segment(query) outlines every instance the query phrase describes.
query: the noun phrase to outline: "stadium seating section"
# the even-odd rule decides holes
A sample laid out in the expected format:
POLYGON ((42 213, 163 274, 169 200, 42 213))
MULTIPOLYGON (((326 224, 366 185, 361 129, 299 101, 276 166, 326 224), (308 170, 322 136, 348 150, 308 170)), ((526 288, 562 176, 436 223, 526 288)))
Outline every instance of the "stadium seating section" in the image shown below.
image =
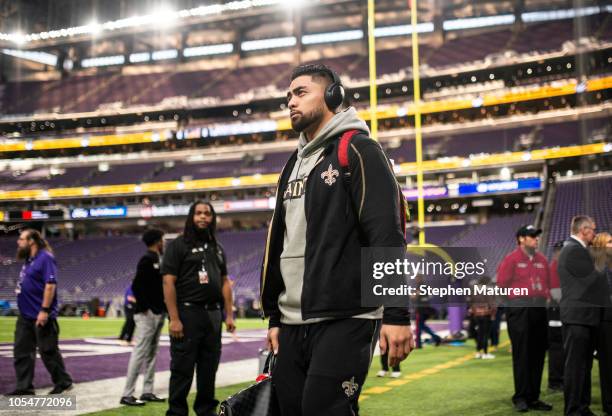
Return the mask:
MULTIPOLYGON (((121 103, 125 106, 158 104, 166 98, 184 96, 189 98, 214 97, 226 100, 235 98, 237 91, 235 86, 240 85, 239 92, 285 89, 292 66, 288 62, 263 66, 244 67, 188 72, 171 72, 129 75, 108 71, 96 75, 72 76, 62 80, 46 81, 7 82, 0 100, 0 106, 6 114, 27 114, 52 111, 73 112, 94 111, 102 104, 121 103)), ((439 46, 435 47, 424 44, 419 48, 422 63, 434 68, 454 67, 484 59, 491 55, 512 51, 522 54, 557 51, 561 50, 564 42, 573 39, 573 20, 528 24, 522 31, 514 32, 509 28, 497 28, 480 34, 451 37, 439 46)), ((377 75, 382 76, 408 69, 412 64, 410 48, 379 50, 377 58, 377 75)), ((318 60, 332 66, 344 76, 354 80, 364 80, 368 78, 368 62, 364 55, 348 55, 334 58, 326 58, 318 60)), ((592 36, 608 42, 612 38, 612 30, 604 15, 591 17, 592 36)))
MULTIPOLYGON (((0 172, 0 189, 6 190, 23 189, 45 189, 78 186, 110 185, 149 182, 175 181, 187 178, 198 179, 239 176, 260 173, 279 173, 290 154, 282 152, 266 154, 261 161, 247 161, 239 160, 189 163, 178 160, 173 167, 166 167, 160 162, 111 165, 107 172, 99 172, 97 166, 66 168, 64 174, 49 176, 49 168, 37 168, 24 173, 4 171, 0 172)), ((451 134, 439 137, 424 137, 425 159, 448 156, 468 156, 483 153, 499 153, 580 144, 579 123, 574 121, 548 124, 538 126, 491 130, 477 133, 451 134)), ((404 140, 399 148, 387 149, 390 157, 398 163, 415 161, 415 147, 414 140, 404 140)), ((606 117, 590 119, 586 122, 588 137, 595 136, 599 133, 610 134, 611 125, 606 117)))

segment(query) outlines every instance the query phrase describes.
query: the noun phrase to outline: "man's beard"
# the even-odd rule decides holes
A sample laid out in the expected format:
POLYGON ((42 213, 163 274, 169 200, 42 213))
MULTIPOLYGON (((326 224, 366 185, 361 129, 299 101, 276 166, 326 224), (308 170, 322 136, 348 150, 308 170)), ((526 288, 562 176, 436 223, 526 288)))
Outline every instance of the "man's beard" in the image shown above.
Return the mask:
POLYGON ((313 124, 317 123, 323 118, 323 112, 319 107, 308 114, 303 113, 295 122, 292 118, 291 121, 292 129, 297 132, 302 132, 313 124))
POLYGON ((198 228, 196 225, 195 228, 196 239, 201 242, 209 242, 211 239, 211 232, 209 228, 210 226, 205 227, 207 228, 198 228))
POLYGON ((525 246, 525 250, 528 254, 532 256, 535 255, 536 251, 536 249, 535 247, 531 247, 525 246))
POLYGON ((28 247, 24 248, 18 247, 17 251, 16 256, 18 260, 26 260, 29 256, 30 252, 30 248, 28 247))

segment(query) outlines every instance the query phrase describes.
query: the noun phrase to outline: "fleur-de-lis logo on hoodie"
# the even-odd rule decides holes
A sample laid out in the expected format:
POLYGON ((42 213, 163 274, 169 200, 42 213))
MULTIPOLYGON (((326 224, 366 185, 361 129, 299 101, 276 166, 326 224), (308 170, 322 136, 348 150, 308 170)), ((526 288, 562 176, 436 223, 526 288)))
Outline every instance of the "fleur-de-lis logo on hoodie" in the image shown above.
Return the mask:
POLYGON ((333 168, 331 164, 330 164, 327 170, 322 173, 321 177, 327 185, 332 186, 336 181, 336 177, 340 176, 338 170, 334 169, 333 168))

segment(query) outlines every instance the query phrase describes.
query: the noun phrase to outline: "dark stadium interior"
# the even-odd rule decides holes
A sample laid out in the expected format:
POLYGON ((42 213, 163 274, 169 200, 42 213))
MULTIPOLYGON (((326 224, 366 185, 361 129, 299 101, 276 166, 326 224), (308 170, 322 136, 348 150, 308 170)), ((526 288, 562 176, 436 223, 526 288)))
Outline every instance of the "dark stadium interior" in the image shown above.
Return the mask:
MULTIPOLYGON (((174 235, 181 232, 188 205, 196 199, 210 200, 219 214, 219 238, 228 254, 236 306, 243 312, 258 300, 261 266, 278 176, 297 143, 298 134, 291 129, 286 92, 295 65, 323 62, 338 72, 347 90, 345 104, 354 106, 371 127, 367 11, 366 0, 322 0, 292 7, 275 2, 207 14, 198 0, 173 0, 172 9, 186 12, 175 21, 164 22, 165 2, 148 0, 0 1, 0 300, 9 304, 0 314, 15 314, 15 288, 22 264, 15 259, 17 231, 26 226, 41 229, 56 251, 61 279, 58 295, 64 305, 83 305, 95 298, 105 304, 122 297, 143 249, 140 235, 146 228, 159 227, 174 235), (142 10, 156 10, 157 19, 141 24, 101 25, 141 14, 142 10)), ((612 9, 609 2, 593 0, 419 1, 418 20, 423 27, 419 40, 425 234, 427 243, 448 247, 493 247, 495 267, 516 245, 514 234, 522 225, 533 224, 543 229, 539 250, 550 257, 553 245, 569 236, 570 219, 579 213, 592 216, 599 232, 612 230, 612 9)), ((417 171, 413 55, 409 32, 410 14, 405 0, 376 0, 376 67, 378 140, 390 158, 412 214, 408 229, 417 242, 417 171)))

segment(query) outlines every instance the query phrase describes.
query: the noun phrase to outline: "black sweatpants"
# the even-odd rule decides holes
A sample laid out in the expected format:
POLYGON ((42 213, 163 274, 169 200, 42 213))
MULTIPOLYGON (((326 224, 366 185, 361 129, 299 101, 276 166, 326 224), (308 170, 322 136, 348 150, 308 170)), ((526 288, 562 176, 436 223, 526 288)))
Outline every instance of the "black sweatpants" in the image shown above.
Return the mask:
POLYGON ((14 365, 17 379, 16 390, 33 390, 33 380, 35 371, 36 353, 37 347, 44 365, 51 376, 53 382, 56 387, 65 387, 72 384, 72 378, 66 371, 63 359, 60 353, 58 345, 59 326, 56 319, 49 319, 46 325, 42 327, 36 326, 36 321, 19 316, 16 323, 14 347, 14 365))
POLYGON ((489 316, 485 316, 483 317, 479 316, 474 318, 475 322, 476 338, 476 347, 477 351, 484 351, 484 353, 488 353, 488 347, 489 337, 491 329, 491 320, 489 316))
POLYGON ((303 325, 284 325, 280 328, 278 356, 272 377, 282 416, 352 416, 358 414, 358 399, 370 365, 374 348, 378 338, 380 323, 376 320, 348 318, 303 325))
POLYGON ((598 327, 592 326, 569 324, 564 323, 563 328, 564 347, 565 355, 564 380, 564 392, 565 410, 564 414, 567 416, 578 416, 583 414, 589 407, 591 403, 591 373, 593 361, 593 354, 596 347, 598 332, 598 327))
POLYGON ((171 416, 177 415, 182 416, 188 415, 187 397, 193 380, 194 368, 196 371, 197 391, 194 406, 194 410, 197 416, 203 416, 216 415, 216 409, 218 402, 215 398, 215 379, 221 354, 221 310, 207 310, 202 306, 193 304, 189 306, 178 304, 179 317, 183 325, 184 337, 180 340, 171 338, 171 363, 170 368, 171 372, 169 390, 169 408, 166 415, 171 416))
POLYGON ((508 307, 506 311, 508 330, 512 347, 513 371, 515 392, 512 398, 513 402, 524 401, 530 403, 539 400, 543 370, 547 346, 547 316, 545 307, 508 307))

